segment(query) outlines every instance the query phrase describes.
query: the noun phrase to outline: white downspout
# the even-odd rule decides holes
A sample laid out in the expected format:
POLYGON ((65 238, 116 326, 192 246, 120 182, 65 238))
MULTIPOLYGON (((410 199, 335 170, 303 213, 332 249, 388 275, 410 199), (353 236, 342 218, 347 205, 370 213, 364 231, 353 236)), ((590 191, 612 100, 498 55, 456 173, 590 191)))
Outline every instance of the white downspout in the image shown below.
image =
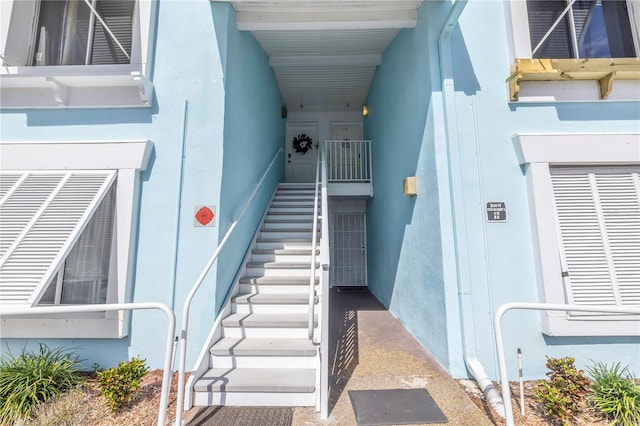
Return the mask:
POLYGON ((443 106, 450 185, 451 206, 454 219, 453 229, 456 246, 456 266, 462 340, 464 348, 464 360, 467 369, 477 382, 486 399, 497 414, 504 418, 505 412, 503 401, 492 382, 488 377, 482 365, 477 358, 476 351, 475 334, 472 321, 473 316, 472 295, 467 257, 468 253, 466 235, 464 196, 462 188, 462 174, 457 127, 457 114, 456 110, 451 47, 451 34, 469 0, 457 0, 453 5, 445 21, 438 41, 442 87, 443 106), (456 194, 459 194, 459 201, 456 203, 456 194))

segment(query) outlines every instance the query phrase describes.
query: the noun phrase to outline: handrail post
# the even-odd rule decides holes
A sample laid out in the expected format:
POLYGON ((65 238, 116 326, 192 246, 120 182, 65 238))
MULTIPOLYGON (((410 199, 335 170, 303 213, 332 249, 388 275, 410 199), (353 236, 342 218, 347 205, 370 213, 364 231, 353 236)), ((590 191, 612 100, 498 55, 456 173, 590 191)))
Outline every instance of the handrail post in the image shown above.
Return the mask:
POLYGON ((587 306, 581 305, 559 304, 516 302, 502 304, 494 314, 494 334, 502 393, 506 419, 506 426, 515 426, 511 398, 511 394, 508 379, 504 347, 504 342, 502 334, 502 318, 507 311, 517 309, 525 310, 552 311, 568 311, 602 313, 611 313, 640 315, 640 308, 636 307, 587 306))
POLYGON ((250 205, 270 170, 283 150, 280 148, 276 153, 241 210, 221 241, 188 294, 183 306, 182 317, 182 323, 179 337, 180 341, 180 352, 178 382, 178 392, 176 404, 176 419, 174 424, 180 426, 182 422, 182 414, 184 402, 185 388, 185 373, 188 327, 189 314, 190 306, 195 295, 232 233, 250 205))
POLYGON ((158 412, 158 426, 165 426, 166 422, 166 415, 168 404, 172 365, 171 365, 176 322, 174 312, 166 305, 159 303, 151 302, 147 303, 141 302, 135 303, 107 304, 84 305, 17 308, 11 308, 0 310, 0 317, 45 314, 78 313, 115 311, 145 309, 155 309, 163 311, 168 316, 168 326, 165 353, 164 367, 161 391, 161 395, 158 412))

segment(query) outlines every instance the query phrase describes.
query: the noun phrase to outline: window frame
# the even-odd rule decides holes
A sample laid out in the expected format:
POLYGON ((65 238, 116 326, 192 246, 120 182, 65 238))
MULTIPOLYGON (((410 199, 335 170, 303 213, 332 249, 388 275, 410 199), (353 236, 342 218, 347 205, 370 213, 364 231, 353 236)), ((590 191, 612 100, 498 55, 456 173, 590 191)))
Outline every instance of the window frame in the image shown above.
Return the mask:
POLYGON ((607 100, 612 101, 640 101, 640 81, 637 74, 637 68, 640 64, 640 0, 626 0, 630 14, 629 18, 636 52, 636 58, 621 58, 613 63, 610 58, 560 59, 556 58, 538 59, 532 58, 532 47, 530 38, 527 0, 509 0, 504 3, 506 20, 509 60, 512 65, 507 81, 511 102, 566 102, 607 100))
MULTIPOLYGON (((61 108, 124 107, 152 107, 154 85, 151 83, 153 46, 157 11, 157 0, 134 0, 134 24, 130 64, 100 65, 35 66, 0 66, 0 107, 8 109, 23 108, 61 108)), ((11 20, 11 16, 14 4, 22 0, 0 1, 0 54, 4 56, 11 20)), ((37 2, 42 0, 31 0, 37 2)))
MULTIPOLYGON (((532 50, 535 46, 531 45, 529 30, 529 22, 527 4, 527 0, 511 0, 506 2, 507 10, 511 32, 510 52, 512 61, 516 59, 533 59, 532 50)), ((636 57, 640 57, 640 0, 626 0, 630 14, 629 18, 636 52, 636 57)), ((587 58, 572 58, 575 59, 589 59, 587 58)), ((550 59, 559 59, 557 58, 547 58, 550 59)))
MULTIPOLYGON (((154 144, 150 141, 83 141, 81 142, 0 142, 0 150, 3 154, 0 160, 0 168, 7 171, 16 170, 117 170, 117 178, 115 182, 115 226, 110 265, 107 303, 125 303, 131 301, 132 295, 133 268, 140 193, 140 173, 146 170, 154 144)), ((26 338, 30 337, 49 338, 119 338, 127 336, 130 312, 109 312, 87 315, 83 314, 39 315, 26 318, 3 318, 1 322, 3 338, 26 338)))
MULTIPOLYGON (((531 224, 537 285, 540 301, 545 303, 562 304, 567 303, 562 280, 562 269, 559 238, 555 210, 549 206, 555 206, 550 168, 554 166, 579 166, 584 168, 623 167, 640 167, 640 159, 637 154, 640 150, 640 133, 616 134, 592 134, 515 134, 512 139, 519 163, 525 167, 531 218, 531 224)), ((636 319, 623 319, 605 315, 599 316, 577 316, 569 317, 565 312, 557 311, 541 312, 541 325, 543 333, 550 336, 640 336, 640 322, 636 319)))

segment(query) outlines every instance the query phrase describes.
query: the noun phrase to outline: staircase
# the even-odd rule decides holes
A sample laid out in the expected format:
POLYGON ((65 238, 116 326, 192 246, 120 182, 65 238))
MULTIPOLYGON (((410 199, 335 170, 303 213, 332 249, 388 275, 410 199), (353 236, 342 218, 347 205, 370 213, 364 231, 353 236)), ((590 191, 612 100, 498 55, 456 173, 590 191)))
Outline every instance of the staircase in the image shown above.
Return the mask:
MULTIPOLYGON (((210 348, 209 368, 194 386, 194 405, 297 406, 316 406, 317 400, 319 355, 317 348, 308 337, 310 269, 311 265, 314 188, 312 184, 281 184, 273 199, 247 261, 244 274, 236 285, 238 292, 231 299, 231 313, 220 321, 222 338, 210 348)), ((315 328, 317 324, 319 308, 318 287, 320 271, 318 266, 315 289, 315 328)), ((319 255, 319 244, 314 248, 319 255)))

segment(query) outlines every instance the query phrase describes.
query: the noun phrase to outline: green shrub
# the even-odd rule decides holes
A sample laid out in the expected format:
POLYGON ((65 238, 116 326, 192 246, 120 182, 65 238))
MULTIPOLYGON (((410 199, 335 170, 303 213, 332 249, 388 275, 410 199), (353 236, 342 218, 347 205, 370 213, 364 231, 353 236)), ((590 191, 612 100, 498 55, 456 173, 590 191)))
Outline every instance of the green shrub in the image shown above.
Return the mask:
POLYGON ((597 361, 592 367, 588 368, 588 372, 592 379, 592 393, 588 399, 592 407, 593 407, 610 421, 612 425, 634 426, 640 424, 640 385, 636 383, 635 379, 626 366, 622 368, 619 362, 610 367, 606 364, 597 361))
POLYGON ((97 372, 100 391, 101 396, 105 399, 109 407, 114 413, 118 411, 121 406, 132 399, 140 385, 142 377, 148 372, 148 368, 145 364, 146 359, 133 358, 131 361, 119 363, 117 367, 97 372))
POLYGON ((546 367, 551 370, 547 375, 549 376, 549 381, 541 380, 534 390, 534 401, 539 404, 545 415, 551 419, 564 425, 581 413, 584 402, 584 398, 589 389, 589 381, 582 370, 577 370, 574 364, 575 359, 571 357, 560 358, 558 359, 547 357, 546 367))
POLYGON ((20 355, 15 357, 11 355, 0 360, 0 423, 9 424, 19 419, 27 419, 35 407, 48 399, 74 387, 82 383, 83 379, 79 372, 80 360, 72 355, 69 351, 61 349, 51 349, 41 343, 38 352, 29 352, 24 349, 20 355))

